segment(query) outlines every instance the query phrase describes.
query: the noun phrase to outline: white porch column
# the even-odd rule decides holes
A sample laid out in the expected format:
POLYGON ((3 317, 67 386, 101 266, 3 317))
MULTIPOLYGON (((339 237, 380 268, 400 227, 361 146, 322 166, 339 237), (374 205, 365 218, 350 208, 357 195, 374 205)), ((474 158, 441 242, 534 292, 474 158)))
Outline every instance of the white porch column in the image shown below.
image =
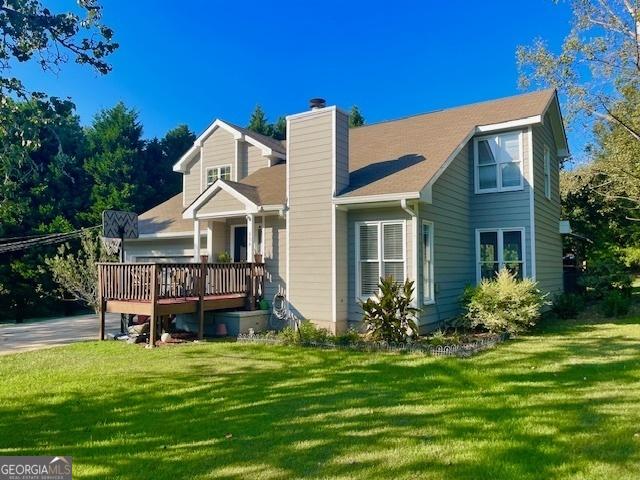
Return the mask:
POLYGON ((214 262, 213 255, 214 255, 213 248, 213 238, 214 230, 213 232, 214 226, 213 221, 209 221, 207 224, 207 244, 206 249, 208 258, 208 262, 210 263, 214 262))
POLYGON ((200 253, 200 245, 201 241, 200 232, 200 220, 194 220, 194 257, 193 257, 195 262, 200 262, 201 258, 200 253))
POLYGON ((246 214, 247 226, 247 255, 246 262, 254 262, 254 241, 255 219, 254 214, 246 214))
POLYGON ((260 252, 263 257, 263 261, 264 263, 265 252, 265 248, 266 242, 265 238, 266 232, 266 224, 265 215, 262 215, 262 231, 261 235, 262 235, 261 239, 262 241, 260 247, 260 252))

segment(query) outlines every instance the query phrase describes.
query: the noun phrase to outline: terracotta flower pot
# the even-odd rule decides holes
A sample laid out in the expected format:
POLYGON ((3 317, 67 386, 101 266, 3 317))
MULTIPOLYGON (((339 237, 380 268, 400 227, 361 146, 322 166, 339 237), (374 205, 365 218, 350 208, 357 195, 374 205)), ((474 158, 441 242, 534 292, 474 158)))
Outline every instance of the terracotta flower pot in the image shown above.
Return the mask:
POLYGON ((215 332, 216 336, 225 337, 228 333, 226 323, 218 323, 216 326, 215 332))

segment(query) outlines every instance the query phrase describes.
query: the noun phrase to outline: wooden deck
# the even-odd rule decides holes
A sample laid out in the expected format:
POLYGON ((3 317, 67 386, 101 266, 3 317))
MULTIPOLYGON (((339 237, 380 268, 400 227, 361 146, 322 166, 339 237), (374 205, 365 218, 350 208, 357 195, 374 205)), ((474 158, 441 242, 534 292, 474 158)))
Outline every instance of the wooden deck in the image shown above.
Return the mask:
POLYGON ((192 263, 170 264, 130 263, 119 264, 111 263, 99 263, 98 268, 98 291, 100 311, 100 339, 104 340, 104 313, 119 313, 145 315, 150 316, 150 345, 154 346, 158 333, 157 328, 163 318, 173 314, 194 313, 199 314, 199 338, 203 336, 205 311, 235 308, 254 309, 257 299, 262 297, 264 282, 264 264, 248 263, 192 263))

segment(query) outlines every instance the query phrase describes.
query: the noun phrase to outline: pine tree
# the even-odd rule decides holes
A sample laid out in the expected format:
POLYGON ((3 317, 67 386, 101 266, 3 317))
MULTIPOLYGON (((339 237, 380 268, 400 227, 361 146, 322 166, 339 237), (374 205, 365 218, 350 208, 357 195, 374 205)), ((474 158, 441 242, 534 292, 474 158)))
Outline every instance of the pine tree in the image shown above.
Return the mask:
POLYGON ((349 124, 350 128, 358 127, 365 124, 365 119, 358 107, 355 104, 351 109, 349 116, 349 124))
POLYGON ((257 104, 251 116, 249 123, 247 127, 250 130, 267 136, 271 136, 273 132, 273 127, 269 123, 265 113, 261 106, 257 104))

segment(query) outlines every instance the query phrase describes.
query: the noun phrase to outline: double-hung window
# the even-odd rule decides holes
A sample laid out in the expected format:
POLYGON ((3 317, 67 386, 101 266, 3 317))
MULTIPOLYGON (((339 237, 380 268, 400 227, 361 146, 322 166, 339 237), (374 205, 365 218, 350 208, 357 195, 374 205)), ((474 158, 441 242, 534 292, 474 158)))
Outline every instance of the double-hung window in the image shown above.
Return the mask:
POLYGON ((433 247, 434 243, 433 236, 433 223, 425 221, 422 222, 422 256, 423 289, 423 303, 426 304, 434 302, 434 279, 433 256, 433 247))
POLYGON ((392 277, 398 282, 404 282, 406 266, 405 227, 405 221, 381 221, 379 222, 366 222, 357 224, 356 231, 356 246, 358 250, 357 259, 357 277, 358 283, 357 292, 358 298, 368 298, 378 293, 378 285, 380 278, 392 277))
POLYGON ((549 147, 545 144, 544 151, 544 191, 545 195, 549 200, 551 197, 551 156, 549 147))
POLYGON ((206 171, 206 176, 207 186, 214 184, 215 180, 219 178, 223 180, 230 180, 231 176, 231 166, 229 165, 222 166, 208 167, 206 171))
POLYGON ((475 193, 486 193, 519 190, 523 188, 523 159, 522 132, 510 132, 506 133, 479 137, 474 140, 475 189, 475 193))
POLYGON ((524 275, 525 264, 524 245, 524 229, 520 228, 507 228, 503 229, 487 229, 477 230, 476 238, 477 244, 477 273, 478 281, 485 279, 490 279, 494 277, 498 271, 504 268, 515 274, 518 279, 522 279, 524 275))

